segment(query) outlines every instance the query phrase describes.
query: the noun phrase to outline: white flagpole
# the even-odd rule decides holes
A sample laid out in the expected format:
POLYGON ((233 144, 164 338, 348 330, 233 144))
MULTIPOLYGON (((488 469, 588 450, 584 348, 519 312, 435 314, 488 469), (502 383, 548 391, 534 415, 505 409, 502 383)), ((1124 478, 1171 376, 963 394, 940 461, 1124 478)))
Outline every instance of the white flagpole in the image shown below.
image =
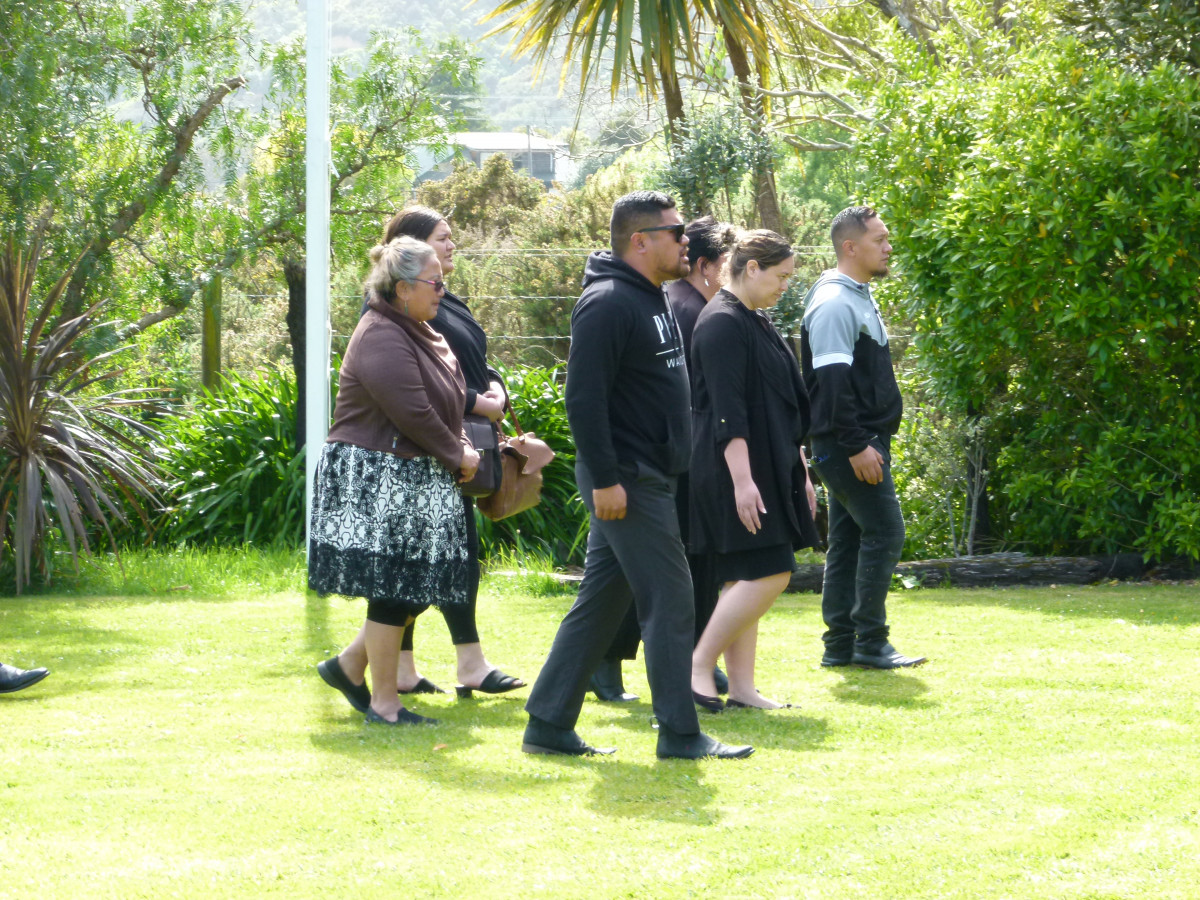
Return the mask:
POLYGON ((305 550, 309 545, 314 477, 321 449, 328 433, 329 419, 329 370, 330 346, 329 301, 330 237, 330 181, 331 155, 329 135, 329 22, 326 0, 308 0, 306 50, 306 270, 305 356, 306 376, 305 432, 306 440, 306 483, 305 550))

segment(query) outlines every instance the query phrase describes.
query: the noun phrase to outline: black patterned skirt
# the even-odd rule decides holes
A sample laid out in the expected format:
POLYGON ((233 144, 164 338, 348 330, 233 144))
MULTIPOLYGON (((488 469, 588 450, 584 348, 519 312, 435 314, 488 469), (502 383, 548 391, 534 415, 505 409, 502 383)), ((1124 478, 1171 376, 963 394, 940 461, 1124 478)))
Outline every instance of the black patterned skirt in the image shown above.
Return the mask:
POLYGON ((372 601, 409 606, 466 604, 469 564, 463 501, 453 474, 431 457, 406 458, 338 442, 324 443, 315 478, 308 563, 309 587, 318 592, 364 597, 372 601))

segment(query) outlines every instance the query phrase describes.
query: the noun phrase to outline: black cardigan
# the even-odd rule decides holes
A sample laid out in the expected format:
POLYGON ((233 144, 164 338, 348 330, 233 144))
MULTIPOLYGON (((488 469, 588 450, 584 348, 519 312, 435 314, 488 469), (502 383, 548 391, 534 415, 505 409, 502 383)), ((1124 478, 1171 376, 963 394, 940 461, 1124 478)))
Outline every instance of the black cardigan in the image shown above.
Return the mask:
POLYGON ((722 289, 699 315, 692 339, 693 443, 690 482, 692 551, 728 553, 790 543, 796 550, 821 543, 809 511, 805 489, 807 476, 800 459, 799 446, 811 422, 808 397, 797 360, 766 317, 748 309, 732 294, 722 289), (732 478, 723 454, 728 441, 739 436, 747 441, 751 472, 767 510, 758 534, 750 534, 737 516, 732 478))

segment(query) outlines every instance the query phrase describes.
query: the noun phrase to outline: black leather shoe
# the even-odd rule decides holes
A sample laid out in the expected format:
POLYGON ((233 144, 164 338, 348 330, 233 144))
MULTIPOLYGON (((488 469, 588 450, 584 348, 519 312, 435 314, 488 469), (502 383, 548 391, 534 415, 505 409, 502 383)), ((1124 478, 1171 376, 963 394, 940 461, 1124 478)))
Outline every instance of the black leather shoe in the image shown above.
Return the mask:
POLYGON ((624 688, 620 660, 601 660, 590 679, 590 688, 599 700, 609 702, 632 702, 638 700, 638 696, 626 692, 624 688))
POLYGON ((369 710, 371 694, 365 684, 356 685, 351 682, 341 669, 338 656, 318 663, 317 669, 323 680, 330 686, 340 691, 353 708, 360 713, 365 713, 369 710))
POLYGON ((718 695, 727 695, 729 691, 729 683, 726 675, 718 665, 714 669, 714 679, 717 692, 718 695))
POLYGON ((821 659, 820 665, 823 667, 843 667, 851 665, 853 658, 853 654, 844 655, 826 652, 821 659))
POLYGON ((522 751, 531 754, 583 756, 588 755, 609 755, 616 752, 616 748, 598 748, 589 745, 582 740, 573 729, 564 729, 531 715, 523 736, 522 751))
POLYGON ((46 668, 37 668, 29 670, 22 670, 8 664, 0 664, 0 693, 8 693, 20 691, 39 682, 50 674, 46 668))
POLYGON ((883 670, 919 666, 927 661, 926 657, 915 658, 906 656, 897 651, 890 643, 886 643, 881 647, 870 653, 862 652, 856 649, 851 661, 854 666, 866 669, 879 669, 883 670))
POLYGON ((671 731, 660 723, 657 745, 657 756, 661 759, 690 759, 694 760, 707 758, 738 759, 749 757, 755 750, 751 745, 732 746, 724 744, 702 733, 683 735, 671 731))

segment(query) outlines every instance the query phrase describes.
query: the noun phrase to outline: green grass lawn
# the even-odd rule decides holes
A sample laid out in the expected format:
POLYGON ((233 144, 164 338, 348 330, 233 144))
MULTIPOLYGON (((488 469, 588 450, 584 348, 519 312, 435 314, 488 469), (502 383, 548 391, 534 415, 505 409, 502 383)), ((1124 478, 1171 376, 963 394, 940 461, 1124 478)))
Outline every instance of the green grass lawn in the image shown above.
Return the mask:
MULTIPOLYGON (((161 560, 130 565, 131 593, 0 598, 0 660, 52 668, 51 678, 26 692, 0 697, 0 897, 11 898, 91 897, 812 898, 1194 898, 1200 895, 1200 745, 1200 591, 1194 586, 1132 586, 982 591, 926 590, 892 595, 895 645, 932 659, 920 670, 898 673, 819 669, 821 621, 817 596, 786 595, 763 622, 759 682, 765 693, 800 705, 774 715, 740 710, 701 720, 711 735, 759 748, 749 761, 658 762, 646 701, 624 707, 587 701, 578 730, 587 740, 620 748, 615 758, 535 758, 519 752, 526 690, 490 699, 421 698, 414 708, 442 721, 433 729, 370 728, 316 674, 314 666, 352 636, 363 614, 358 602, 302 594, 293 560, 240 568, 229 558, 210 573, 201 561, 177 571, 161 560)), ((480 625, 491 661, 533 680, 570 596, 532 596, 526 583, 495 578, 484 585, 480 625)), ((416 640, 425 675, 446 687, 454 684, 452 648, 439 614, 421 617, 416 640)), ((648 696, 641 662, 626 667, 628 687, 648 696)))

